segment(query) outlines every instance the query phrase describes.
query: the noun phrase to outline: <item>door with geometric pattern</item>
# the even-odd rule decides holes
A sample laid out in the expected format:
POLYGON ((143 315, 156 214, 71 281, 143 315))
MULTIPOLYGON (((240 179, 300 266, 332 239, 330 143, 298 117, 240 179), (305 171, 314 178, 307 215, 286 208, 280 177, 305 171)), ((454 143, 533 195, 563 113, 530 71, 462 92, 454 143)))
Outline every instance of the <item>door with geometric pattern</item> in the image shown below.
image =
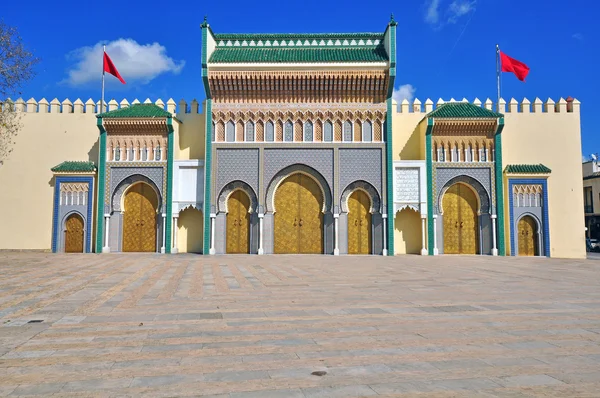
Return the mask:
POLYGON ((323 198, 319 185, 311 178, 299 172, 286 178, 279 186, 275 194, 274 241, 274 253, 282 253, 294 254, 298 253, 305 254, 323 254, 323 215, 321 210, 323 198))
POLYGON ((77 214, 71 214, 66 220, 65 225, 66 229, 65 234, 65 253, 82 253, 84 244, 84 224, 83 220, 81 216, 77 214))
POLYGON ((457 183, 448 188, 442 199, 443 219, 444 254, 477 254, 478 248, 478 227, 477 212, 478 202, 476 194, 467 186, 461 183, 457 183))
POLYGON ((363 190, 355 190, 348 199, 348 254, 371 254, 371 224, 370 201, 368 196, 363 190))
POLYGON ((156 252, 157 227, 156 220, 158 205, 158 198, 154 189, 145 183, 138 183, 127 190, 124 201, 123 232, 123 252, 156 252))
POLYGON ((535 220, 530 216, 526 215, 519 220, 518 225, 518 256, 535 256, 539 255, 538 253, 537 236, 537 226, 535 220))
POLYGON ((226 253, 233 254, 245 254, 249 253, 250 209, 250 199, 246 193, 241 190, 235 190, 229 197, 227 202, 226 231, 226 253))

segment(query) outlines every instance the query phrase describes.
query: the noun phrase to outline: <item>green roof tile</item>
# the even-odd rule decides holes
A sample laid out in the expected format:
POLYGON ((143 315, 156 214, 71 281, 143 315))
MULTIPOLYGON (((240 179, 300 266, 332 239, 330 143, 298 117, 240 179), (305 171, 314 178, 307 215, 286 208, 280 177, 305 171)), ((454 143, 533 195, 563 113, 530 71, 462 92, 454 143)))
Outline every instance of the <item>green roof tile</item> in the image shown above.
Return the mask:
POLYGON ((86 172, 91 173, 96 171, 96 167, 94 162, 88 161, 65 161, 50 169, 53 172, 59 173, 70 172, 86 172))
POLYGON ((99 118, 163 118, 172 117, 171 113, 158 106, 154 104, 135 104, 128 107, 118 109, 100 114, 95 117, 99 118))
POLYGON ((383 40, 384 36, 384 33, 366 32, 359 32, 355 33, 277 33, 236 34, 225 33, 223 34, 213 34, 216 41, 225 40, 256 40, 285 40, 296 39, 300 40, 311 39, 339 39, 341 40, 346 39, 383 40))
POLYGON ((384 62, 389 59, 383 46, 361 46, 359 47, 303 47, 291 47, 279 48, 257 47, 222 47, 215 49, 209 60, 209 63, 283 63, 296 62, 300 63, 319 62, 323 63, 344 62, 384 62))
POLYGON ((505 172, 511 174, 547 174, 551 173, 551 169, 542 164, 533 164, 535 165, 527 164, 519 164, 515 165, 509 165, 505 168, 505 172))
POLYGON ((460 119, 465 118, 496 118, 503 117, 502 114, 494 112, 482 107, 465 102, 452 102, 450 103, 446 103, 439 106, 433 111, 428 114, 427 117, 436 118, 460 119))

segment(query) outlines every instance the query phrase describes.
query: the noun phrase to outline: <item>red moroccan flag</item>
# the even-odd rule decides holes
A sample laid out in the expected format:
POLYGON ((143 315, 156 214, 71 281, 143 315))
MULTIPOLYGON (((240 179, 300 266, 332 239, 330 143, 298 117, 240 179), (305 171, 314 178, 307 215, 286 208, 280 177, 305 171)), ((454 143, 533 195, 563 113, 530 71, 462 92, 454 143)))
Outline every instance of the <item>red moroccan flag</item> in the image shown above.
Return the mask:
POLYGON ((111 74, 116 77, 124 84, 126 84, 126 83, 119 73, 117 69, 110 58, 106 52, 104 52, 103 71, 108 73, 111 74))
POLYGON ((530 70, 530 68, 525 64, 515 59, 508 56, 500 51, 501 65, 501 72, 513 72, 520 81, 524 81, 530 70))

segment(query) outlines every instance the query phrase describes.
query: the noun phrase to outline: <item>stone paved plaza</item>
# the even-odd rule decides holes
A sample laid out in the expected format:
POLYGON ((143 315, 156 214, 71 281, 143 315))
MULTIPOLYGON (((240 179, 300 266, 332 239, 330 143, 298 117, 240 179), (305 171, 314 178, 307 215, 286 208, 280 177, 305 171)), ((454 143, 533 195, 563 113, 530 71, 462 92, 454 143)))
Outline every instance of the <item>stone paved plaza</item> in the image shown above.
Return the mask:
POLYGON ((293 397, 421 396, 432 397, 600 397, 600 261, 477 257, 432 257, 234 256, 156 255, 152 254, 66 255, 0 252, 0 396, 132 396, 293 397), (322 377, 311 373, 324 370, 322 377))

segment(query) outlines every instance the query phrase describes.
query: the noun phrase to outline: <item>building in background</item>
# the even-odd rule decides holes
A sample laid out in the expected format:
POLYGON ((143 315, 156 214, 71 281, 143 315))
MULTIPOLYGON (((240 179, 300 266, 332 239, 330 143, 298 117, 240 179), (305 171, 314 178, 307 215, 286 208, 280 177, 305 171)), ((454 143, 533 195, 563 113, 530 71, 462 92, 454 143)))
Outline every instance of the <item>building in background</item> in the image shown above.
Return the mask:
POLYGON ((586 233, 586 238, 596 239, 600 240, 600 162, 597 157, 597 155, 592 155, 592 159, 582 164, 583 178, 583 189, 584 205, 586 233))
POLYGON ((202 104, 195 101, 110 101, 101 115, 97 101, 17 100, 17 109, 23 113, 23 127, 11 156, 0 170, 0 204, 7 210, 0 233, 0 249, 30 249, 68 252, 252 253, 256 254, 287 253, 394 255, 408 253, 427 255, 458 254, 547 256, 581 258, 585 256, 581 175, 580 104, 576 99, 504 101, 430 100, 397 103, 391 98, 396 74, 396 22, 392 19, 381 33, 233 34, 214 33, 206 21, 202 24, 202 74, 206 99, 202 104))

